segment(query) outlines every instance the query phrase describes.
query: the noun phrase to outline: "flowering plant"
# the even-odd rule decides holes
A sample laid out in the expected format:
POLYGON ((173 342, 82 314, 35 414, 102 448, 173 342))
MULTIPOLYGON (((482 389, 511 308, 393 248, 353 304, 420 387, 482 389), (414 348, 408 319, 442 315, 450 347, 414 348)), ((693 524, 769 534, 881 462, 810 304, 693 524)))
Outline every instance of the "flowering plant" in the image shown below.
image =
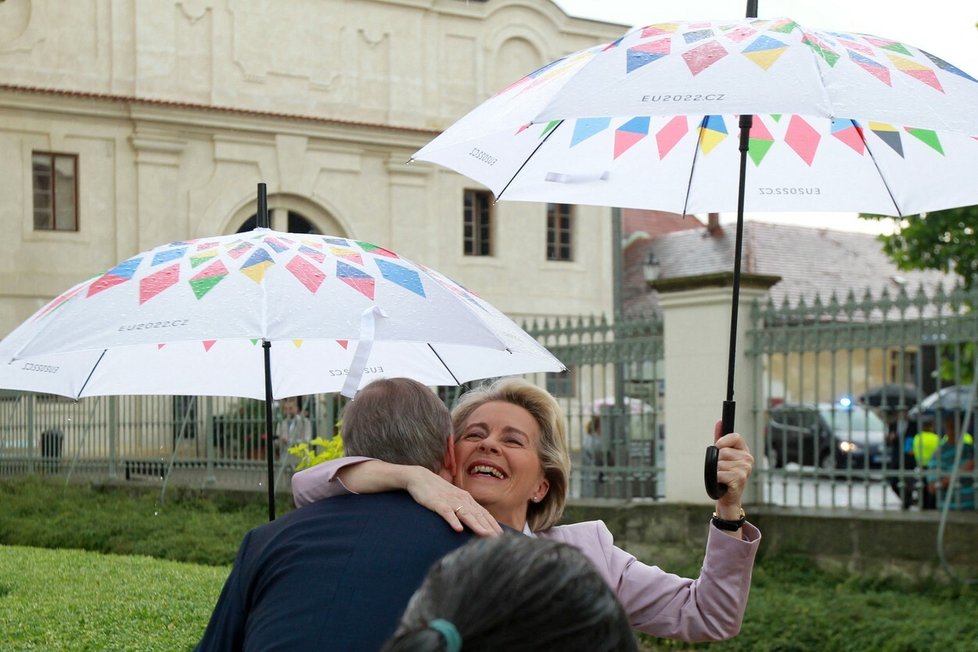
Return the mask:
POLYGON ((330 460, 336 459, 344 455, 342 437, 339 433, 328 439, 319 436, 306 443, 305 442, 289 447, 289 453, 300 459, 294 470, 299 471, 330 460))

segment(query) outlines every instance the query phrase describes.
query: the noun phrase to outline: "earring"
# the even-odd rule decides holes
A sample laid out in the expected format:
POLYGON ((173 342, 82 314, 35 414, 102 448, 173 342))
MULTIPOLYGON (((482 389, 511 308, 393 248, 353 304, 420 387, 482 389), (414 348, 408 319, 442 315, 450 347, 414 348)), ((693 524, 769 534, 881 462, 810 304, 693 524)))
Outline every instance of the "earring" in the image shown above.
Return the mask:
POLYGON ((539 503, 541 499, 537 496, 535 496, 531 498, 531 501, 535 503, 539 503))

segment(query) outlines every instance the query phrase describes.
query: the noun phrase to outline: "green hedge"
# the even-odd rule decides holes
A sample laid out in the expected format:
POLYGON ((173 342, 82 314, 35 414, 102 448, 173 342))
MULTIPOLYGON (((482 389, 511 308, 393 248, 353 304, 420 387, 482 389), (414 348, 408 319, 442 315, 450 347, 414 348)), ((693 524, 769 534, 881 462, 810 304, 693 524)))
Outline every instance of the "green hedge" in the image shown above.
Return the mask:
MULTIPOLYGON (((233 561, 238 546, 246 531, 268 521, 267 496, 259 492, 201 492, 170 488, 160 505, 158 488, 94 487, 33 478, 0 480, 0 544, 53 548, 72 548, 124 555, 145 555, 162 559, 212 565, 227 565, 233 561)), ((276 513, 281 514, 291 509, 290 498, 285 494, 278 501, 276 513)))

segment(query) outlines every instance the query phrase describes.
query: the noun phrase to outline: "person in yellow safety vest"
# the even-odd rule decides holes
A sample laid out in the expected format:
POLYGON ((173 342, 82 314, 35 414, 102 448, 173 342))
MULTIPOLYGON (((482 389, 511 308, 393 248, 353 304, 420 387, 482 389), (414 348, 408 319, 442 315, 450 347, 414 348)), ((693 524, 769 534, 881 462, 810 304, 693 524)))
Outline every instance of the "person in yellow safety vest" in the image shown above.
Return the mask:
MULTIPOLYGON (((947 442, 947 435, 942 436, 930 430, 922 430, 907 441, 907 446, 912 454, 918 469, 926 469, 935 453, 942 444, 947 442)), ((925 490, 920 495, 921 510, 936 509, 936 496, 932 493, 925 490)), ((967 444, 973 444, 973 437, 965 432, 963 441, 967 444)), ((936 427, 931 417, 926 424, 931 427, 936 427)), ((946 416, 953 419, 953 413, 946 416)))
POLYGON ((912 452, 917 465, 920 468, 926 467, 940 444, 940 437, 936 432, 928 431, 920 431, 913 437, 912 444, 912 452))
MULTIPOLYGON (((913 437, 912 448, 913 454, 918 467, 926 467, 940 445, 947 442, 947 435, 941 436, 934 432, 928 431, 922 431, 913 437)), ((966 432, 963 436, 965 444, 973 444, 973 436, 966 432)))

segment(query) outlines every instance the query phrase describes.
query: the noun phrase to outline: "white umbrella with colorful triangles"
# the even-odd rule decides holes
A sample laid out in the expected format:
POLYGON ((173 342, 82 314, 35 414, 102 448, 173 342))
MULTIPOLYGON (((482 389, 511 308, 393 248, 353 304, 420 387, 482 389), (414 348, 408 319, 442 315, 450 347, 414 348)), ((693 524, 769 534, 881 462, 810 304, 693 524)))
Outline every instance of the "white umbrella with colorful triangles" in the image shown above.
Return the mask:
MULTIPOLYGON (((266 430, 271 433, 271 399, 332 391, 353 395, 362 384, 381 377, 409 377, 428 385, 456 385, 475 379, 565 369, 552 354, 496 308, 439 273, 377 245, 348 238, 276 232, 260 228, 252 232, 175 242, 138 254, 55 298, 0 342, 0 387, 75 397, 121 394, 241 395, 266 400, 266 430)), ((268 454, 270 518, 274 517, 272 458, 268 454)))
MULTIPOLYGON (((891 39, 841 30, 809 29, 788 18, 748 19, 661 23, 634 28, 618 40, 567 55, 514 82, 455 123, 415 154, 414 159, 439 163, 486 185, 497 199, 599 205, 690 213, 738 211, 731 334, 736 331, 743 211, 857 211, 899 216, 978 203, 978 186, 973 179, 978 160, 978 83, 971 75, 931 53, 891 39)), ((732 429, 735 341, 731 335, 724 431, 732 429)), ((756 2, 750 2, 747 15, 756 15, 756 2)))

